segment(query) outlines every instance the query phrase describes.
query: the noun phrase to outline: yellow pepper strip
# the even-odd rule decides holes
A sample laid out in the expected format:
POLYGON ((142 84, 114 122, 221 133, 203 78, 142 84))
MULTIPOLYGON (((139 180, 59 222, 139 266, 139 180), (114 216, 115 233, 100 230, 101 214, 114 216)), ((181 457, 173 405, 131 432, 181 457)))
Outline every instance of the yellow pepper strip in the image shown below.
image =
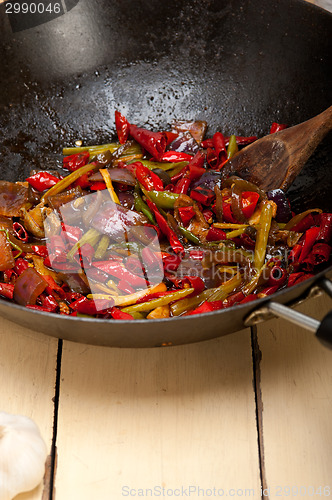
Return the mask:
POLYGON ((91 294, 87 295, 87 298, 96 299, 108 299, 113 298, 115 302, 114 305, 117 306, 127 306, 133 304, 135 304, 138 299, 145 297, 148 299, 148 296, 153 293, 166 291, 168 289, 164 283, 160 283, 151 287, 147 289, 138 291, 127 295, 115 297, 113 295, 101 294, 91 294))
POLYGON ((178 316, 185 312, 189 311, 189 310, 193 309, 204 301, 208 299, 211 294, 217 289, 215 288, 205 290, 198 295, 194 297, 181 300, 176 302, 169 307, 173 316, 178 316))
POLYGON ((151 311, 146 317, 148 319, 157 319, 168 318, 170 315, 170 309, 168 304, 167 305, 161 306, 160 306, 151 311))
POLYGON ((257 270, 260 270, 264 263, 266 252, 266 248, 273 215, 273 204, 269 201, 264 201, 262 204, 262 209, 260 217, 257 231, 255 248, 254 255, 254 265, 257 270))
POLYGON ((88 173, 93 170, 98 169, 98 164, 88 164, 83 166, 72 172, 68 175, 62 179, 53 186, 42 196, 41 201, 42 203, 46 201, 48 197, 53 195, 58 194, 63 191, 71 184, 83 175, 88 173))
POLYGON ((107 169, 101 169, 99 170, 103 178, 110 195, 113 202, 117 204, 121 204, 120 203, 119 199, 115 191, 111 180, 110 175, 107 169))
POLYGON ((256 272, 252 279, 242 288, 242 291, 246 296, 254 292, 259 283, 259 281, 261 277, 265 272, 266 268, 274 266, 273 262, 269 262, 271 263, 266 263, 262 266, 260 270, 256 272))
POLYGON ((222 300, 222 301, 226 299, 228 295, 234 291, 242 282, 242 277, 240 273, 238 273, 238 274, 227 281, 215 289, 213 293, 209 296, 208 300, 211 301, 222 300))
POLYGON ((230 232, 226 234, 226 239, 231 239, 239 236, 244 233, 245 229, 246 228, 241 228, 243 229, 238 229, 230 232))
POLYGON ((194 292, 195 288, 189 288, 187 289, 182 289, 156 299, 153 299, 149 301, 123 308, 122 311, 130 313, 136 311, 140 312, 149 311, 156 308, 170 303, 171 302, 184 298, 194 292))
POLYGON ((246 224, 227 223, 221 223, 217 222, 219 223, 214 223, 213 226, 220 229, 244 229, 249 226, 246 224))

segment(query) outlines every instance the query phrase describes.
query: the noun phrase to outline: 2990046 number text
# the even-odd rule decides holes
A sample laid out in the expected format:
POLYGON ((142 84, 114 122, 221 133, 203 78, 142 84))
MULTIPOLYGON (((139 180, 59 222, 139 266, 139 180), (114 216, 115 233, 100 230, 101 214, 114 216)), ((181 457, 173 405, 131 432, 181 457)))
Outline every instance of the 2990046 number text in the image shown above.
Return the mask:
POLYGON ((6 11, 5 9, 6 14, 36 14, 34 13, 42 14, 46 13, 53 14, 60 14, 61 10, 61 3, 53 3, 55 4, 50 3, 46 4, 42 3, 29 2, 29 3, 25 2, 21 3, 17 2, 12 3, 7 1, 5 5, 6 11))

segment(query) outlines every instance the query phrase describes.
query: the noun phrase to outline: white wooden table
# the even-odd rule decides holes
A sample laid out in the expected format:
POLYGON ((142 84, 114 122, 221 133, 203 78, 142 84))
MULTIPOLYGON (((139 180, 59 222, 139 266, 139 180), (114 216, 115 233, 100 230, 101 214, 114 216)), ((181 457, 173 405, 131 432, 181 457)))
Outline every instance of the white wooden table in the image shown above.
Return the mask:
MULTIPOLYGON (((109 349, 58 341, 0 318, 0 367, 1 371, 0 398, 2 409, 12 413, 25 414, 36 421, 48 445, 50 455, 56 455, 56 464, 48 468, 45 483, 29 493, 16 496, 17 500, 48 500, 50 491, 54 487, 53 500, 105 500, 138 497, 141 489, 149 498, 149 489, 166 497, 179 496, 193 498, 230 496, 260 498, 262 486, 270 499, 285 498, 289 487, 293 488, 293 497, 322 498, 332 485, 332 352, 322 347, 310 333, 279 320, 271 320, 252 330, 246 329, 235 334, 199 344, 155 349, 109 349), (52 451, 52 439, 57 446, 52 451)), ((299 309, 320 319, 331 307, 332 301, 324 296, 306 302, 299 309)))

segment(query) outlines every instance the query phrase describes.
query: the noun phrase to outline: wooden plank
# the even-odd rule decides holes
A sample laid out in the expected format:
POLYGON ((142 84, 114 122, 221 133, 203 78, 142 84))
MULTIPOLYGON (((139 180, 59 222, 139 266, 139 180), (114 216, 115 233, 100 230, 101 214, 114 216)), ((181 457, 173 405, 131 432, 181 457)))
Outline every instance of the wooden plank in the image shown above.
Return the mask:
POLYGON ((260 484, 251 350, 250 331, 246 330, 227 337, 193 345, 154 349, 115 349, 86 346, 64 342, 62 365, 57 445, 58 463, 56 478, 56 498, 78 498, 82 500, 122 499, 132 489, 151 489, 157 487, 173 490, 194 486, 201 489, 218 488, 238 488, 259 490, 260 484))
MULTIPOLYGON (((56 374, 57 340, 17 325, 5 319, 0 317, 0 373, 1 377, 0 392, 0 409, 9 413, 24 415, 34 420, 38 426, 50 452, 51 448, 53 432, 53 418, 54 406, 53 402, 56 374)), ((43 484, 41 484, 31 492, 18 495, 14 500, 42 500, 43 484)))
MULTIPOLYGON (((272 320, 258 327, 258 342, 263 357, 260 364, 261 376, 261 391, 263 403, 263 436, 265 463, 265 476, 271 499, 287 496, 288 491, 283 488, 294 487, 290 496, 304 498, 324 496, 324 488, 329 486, 331 496, 332 432, 332 352, 321 345, 312 334, 283 320, 272 320)), ((304 313, 320 319, 331 309, 332 301, 325 296, 305 302, 298 310, 304 313)))

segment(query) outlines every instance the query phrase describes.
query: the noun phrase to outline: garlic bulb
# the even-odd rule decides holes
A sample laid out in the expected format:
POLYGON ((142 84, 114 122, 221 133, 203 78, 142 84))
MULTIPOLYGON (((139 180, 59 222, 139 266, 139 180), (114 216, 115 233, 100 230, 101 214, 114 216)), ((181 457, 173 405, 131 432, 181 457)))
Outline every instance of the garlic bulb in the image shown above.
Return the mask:
POLYGON ((46 445, 35 423, 28 417, 17 415, 12 415, 5 412, 0 412, 0 500, 10 500, 21 492, 30 490, 36 487, 41 481, 45 472, 45 462, 47 455, 47 450, 46 445))

